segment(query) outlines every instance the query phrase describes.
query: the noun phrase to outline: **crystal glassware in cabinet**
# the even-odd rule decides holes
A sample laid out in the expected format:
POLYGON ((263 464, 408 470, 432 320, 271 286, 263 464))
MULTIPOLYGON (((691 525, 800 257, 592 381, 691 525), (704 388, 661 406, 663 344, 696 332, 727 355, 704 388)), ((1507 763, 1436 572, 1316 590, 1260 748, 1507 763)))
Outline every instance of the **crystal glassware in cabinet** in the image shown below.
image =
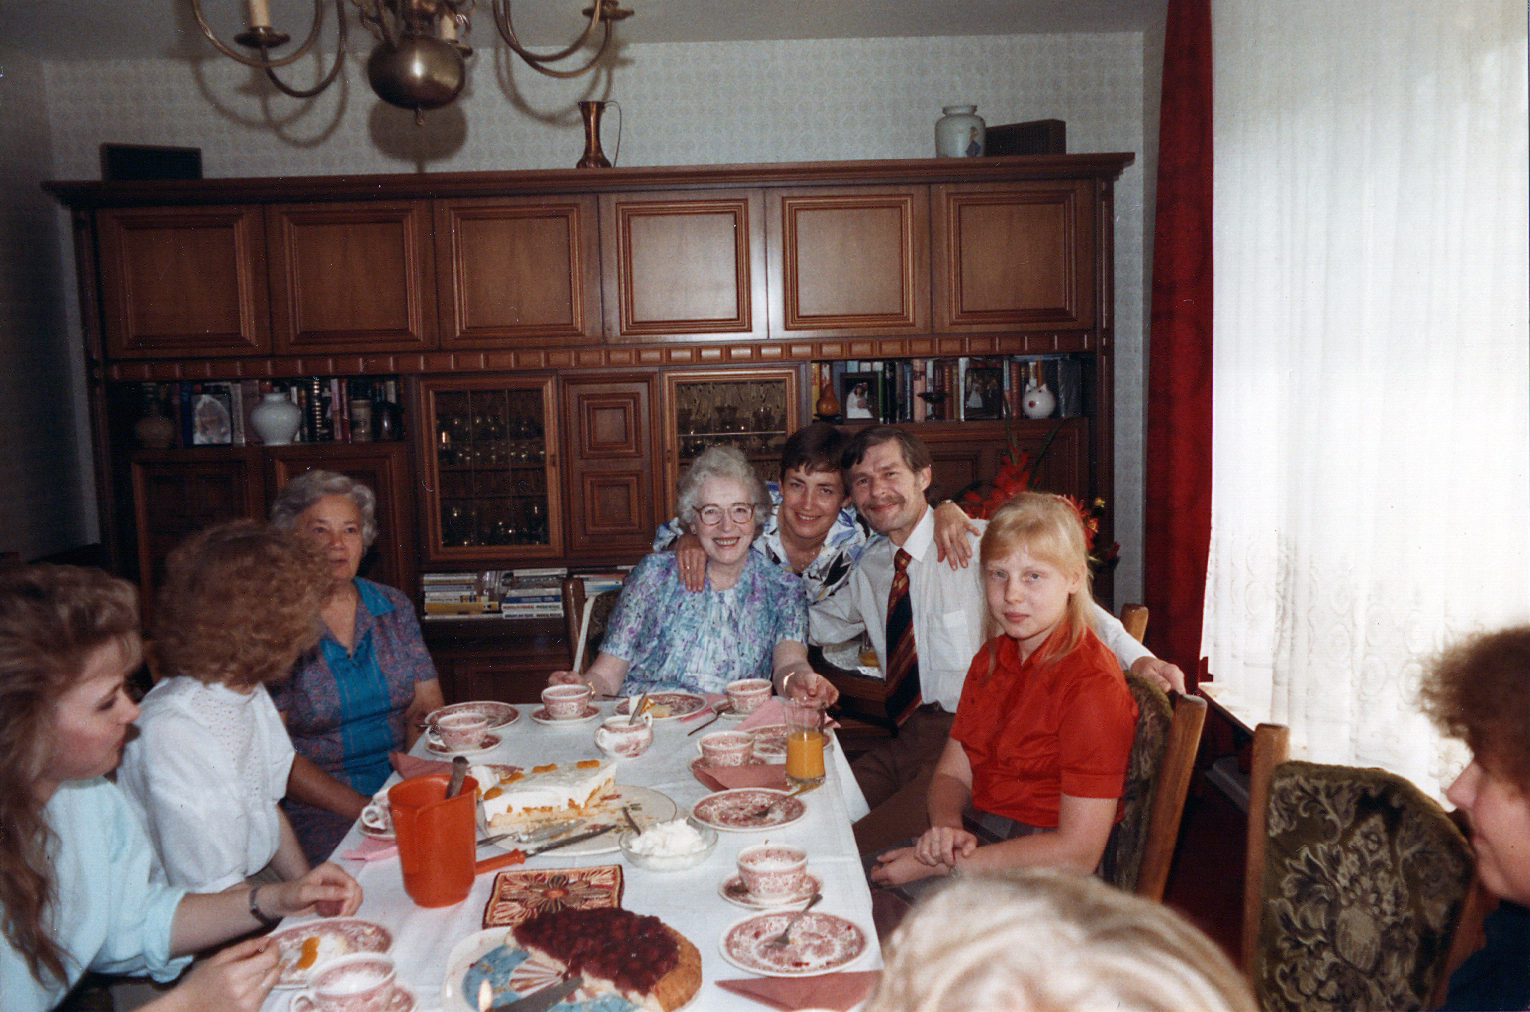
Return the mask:
POLYGON ((551 519, 559 516, 556 432, 552 378, 431 379, 421 383, 422 417, 428 419, 433 451, 427 454, 428 557, 431 562, 472 563, 551 557, 562 552, 561 527, 551 519))
POLYGON ((780 453, 787 437, 798 428, 806 414, 799 401, 803 387, 798 367, 782 366, 743 370, 677 371, 665 375, 664 443, 670 515, 673 515, 675 487, 688 465, 704 450, 713 445, 731 445, 744 452, 764 479, 777 480, 780 453))

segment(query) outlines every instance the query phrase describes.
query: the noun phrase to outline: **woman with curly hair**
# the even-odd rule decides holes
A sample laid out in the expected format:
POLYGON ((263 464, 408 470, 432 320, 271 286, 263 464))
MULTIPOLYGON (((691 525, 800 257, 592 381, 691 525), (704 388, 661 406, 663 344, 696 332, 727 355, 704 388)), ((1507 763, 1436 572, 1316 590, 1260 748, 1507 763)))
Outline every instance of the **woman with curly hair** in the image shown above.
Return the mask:
MULTIPOLYGON (((310 912, 353 913, 360 901, 360 889, 336 867, 324 865, 294 882, 201 895, 151 880, 153 849, 130 805, 105 775, 116 766, 128 726, 140 712, 124 690, 126 678, 141 663, 136 593, 130 584, 99 571, 65 566, 31 566, 0 574, 0 769, 6 770, 6 789, 0 792, 0 994, 7 1012, 37 1012, 55 1007, 87 970, 174 978, 194 954, 283 917, 310 912)), ((198 964, 179 986, 149 1007, 163 1010, 212 1008, 255 1012, 279 976, 276 952, 262 937, 235 944, 198 964)))
POLYGON ((1445 652, 1421 684, 1423 708, 1444 734, 1466 741, 1473 759, 1445 794, 1468 818, 1480 881, 1502 901, 1484 923, 1487 945, 1468 959, 1451 978, 1445 1009, 1524 1009, 1530 1006, 1530 838, 1530 626, 1519 626, 1468 638, 1445 652))
POLYGON ((284 808, 310 861, 318 861, 334 850, 371 798, 391 775, 390 752, 413 747, 426 715, 445 704, 436 671, 424 642, 412 603, 398 590, 358 577, 359 566, 376 537, 375 495, 369 487, 345 475, 313 469, 286 482, 272 508, 272 524, 312 543, 330 564, 320 616, 323 623, 318 647, 302 658, 291 678, 271 691, 297 751, 284 808))
POLYGON ((170 883, 199 893, 242 886, 253 875, 272 881, 292 880, 308 872, 309 864, 278 803, 285 794, 294 749, 265 685, 287 677, 296 659, 318 640, 317 610, 327 584, 324 562, 305 542, 257 522, 237 519, 194 534, 170 553, 155 615, 153 651, 161 679, 143 700, 137 737, 126 743, 118 783, 142 816, 159 855, 162 875, 170 883))

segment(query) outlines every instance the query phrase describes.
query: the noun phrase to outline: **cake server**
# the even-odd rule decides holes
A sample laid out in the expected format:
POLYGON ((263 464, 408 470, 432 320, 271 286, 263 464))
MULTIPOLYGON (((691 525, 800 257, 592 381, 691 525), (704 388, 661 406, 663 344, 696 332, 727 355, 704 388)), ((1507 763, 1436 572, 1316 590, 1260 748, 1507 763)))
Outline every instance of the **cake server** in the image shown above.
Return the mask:
POLYGON ((544 1012, 576 990, 583 984, 582 976, 577 974, 572 977, 522 998, 509 1002, 487 1007, 489 1012, 544 1012))

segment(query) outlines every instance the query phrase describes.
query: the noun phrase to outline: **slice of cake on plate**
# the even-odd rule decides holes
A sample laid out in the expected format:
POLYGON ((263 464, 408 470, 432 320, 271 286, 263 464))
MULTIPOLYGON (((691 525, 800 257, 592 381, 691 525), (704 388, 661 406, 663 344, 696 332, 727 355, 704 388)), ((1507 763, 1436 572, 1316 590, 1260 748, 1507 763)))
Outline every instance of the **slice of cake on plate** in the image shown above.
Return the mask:
POLYGON ((504 774, 487 767, 473 766, 469 772, 478 782, 485 820, 490 830, 504 832, 518 831, 589 815, 605 800, 617 797, 614 760, 591 760, 533 767, 530 771, 504 774))
POLYGON ((700 954, 693 944, 656 917, 639 915, 619 907, 583 910, 567 909, 538 915, 513 928, 509 938, 535 959, 561 972, 582 974, 584 980, 583 991, 593 996, 615 993, 648 1012, 673 1012, 694 997, 702 982, 700 954))

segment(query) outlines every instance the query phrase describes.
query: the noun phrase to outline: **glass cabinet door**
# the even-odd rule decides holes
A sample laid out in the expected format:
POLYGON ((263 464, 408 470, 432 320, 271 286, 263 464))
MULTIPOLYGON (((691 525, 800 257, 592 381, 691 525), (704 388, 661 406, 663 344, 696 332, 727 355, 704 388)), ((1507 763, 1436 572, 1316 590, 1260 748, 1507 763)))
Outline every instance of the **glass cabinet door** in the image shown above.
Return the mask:
POLYGON ((476 378, 451 380, 428 380, 422 384, 423 418, 427 420, 430 448, 426 453, 429 553, 431 561, 462 562, 495 561, 556 556, 562 552, 553 379, 523 380, 476 378))
POLYGON ((748 457, 764 480, 778 480, 780 454, 786 439, 800 426, 799 370, 793 367, 703 372, 678 372, 666 374, 666 484, 670 516, 674 511, 675 486, 691 462, 707 447, 719 444, 736 446, 748 457))

